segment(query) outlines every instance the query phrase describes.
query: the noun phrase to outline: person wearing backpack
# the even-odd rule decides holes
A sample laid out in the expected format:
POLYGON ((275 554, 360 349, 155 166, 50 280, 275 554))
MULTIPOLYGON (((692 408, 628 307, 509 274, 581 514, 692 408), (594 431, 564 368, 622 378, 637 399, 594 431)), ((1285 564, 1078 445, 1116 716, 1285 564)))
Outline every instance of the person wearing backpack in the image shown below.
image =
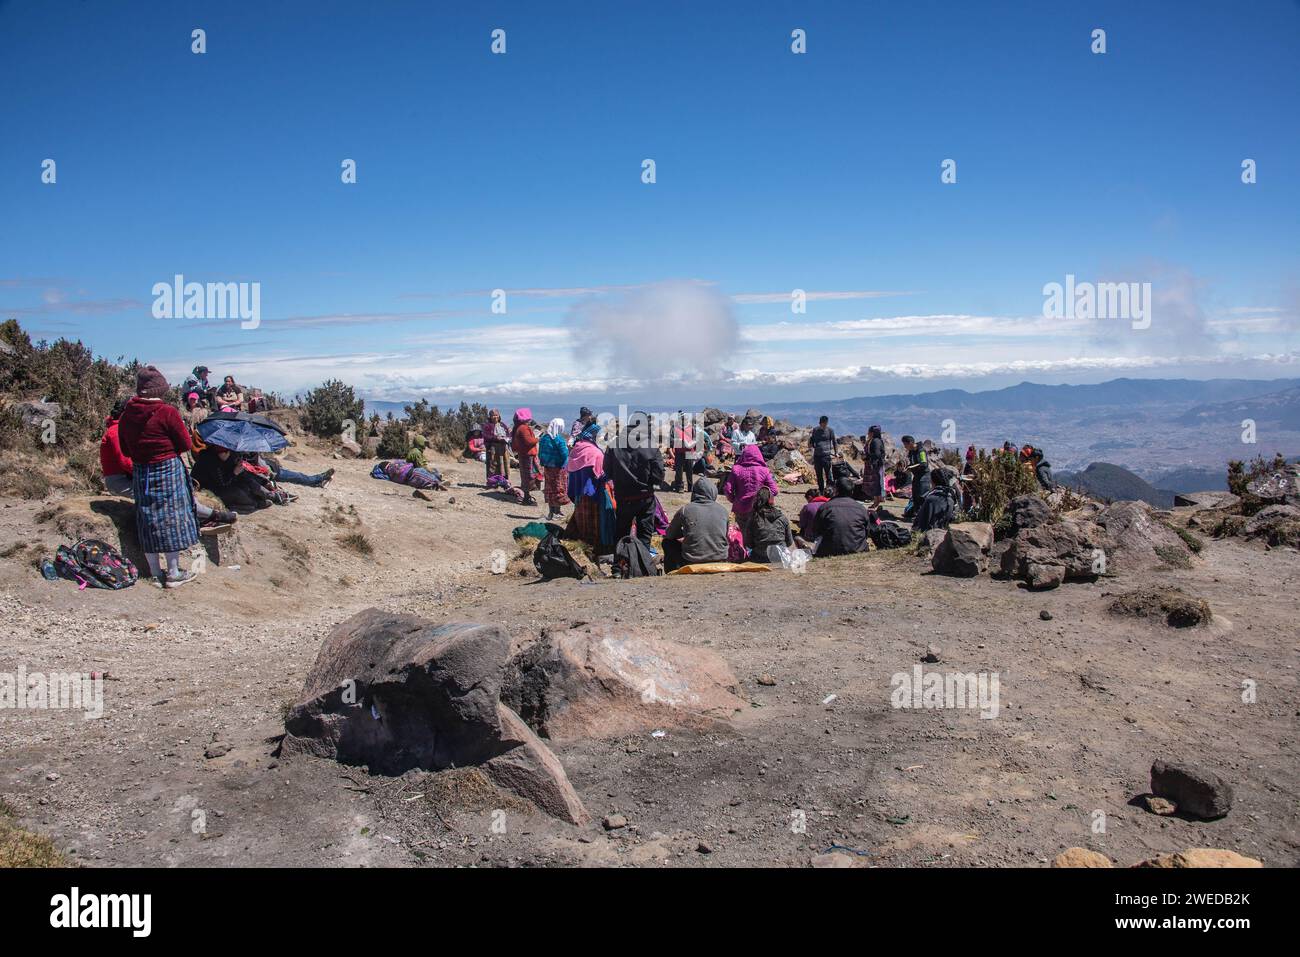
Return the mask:
POLYGON ((176 588, 195 579, 194 572, 180 570, 178 554, 199 542, 195 505, 189 478, 180 456, 191 449, 189 432, 177 409, 163 400, 170 387, 166 379, 155 366, 141 367, 137 375, 136 395, 126 404, 119 422, 119 438, 122 450, 133 462, 133 491, 139 544, 147 559, 151 573, 161 588, 176 588), (161 567, 159 553, 166 557, 166 570, 161 567))
POLYGON ((772 495, 778 494, 779 488, 757 445, 747 445, 739 453, 732 469, 722 483, 720 490, 730 501, 747 548, 752 547, 749 525, 759 488, 766 487, 772 495))
POLYGON ((917 507, 912 522, 913 529, 918 532, 924 532, 933 528, 947 528, 956 515, 960 500, 960 492, 955 488, 956 480, 953 474, 944 468, 936 467, 930 473, 931 489, 926 494, 917 507))
POLYGON ((661 452, 648 436, 649 421, 644 412, 632 413, 637 423, 622 432, 604 453, 603 472, 613 483, 615 502, 616 531, 615 540, 620 540, 631 533, 632 525, 636 525, 636 537, 653 553, 651 546, 657 503, 655 492, 664 482, 665 470, 661 452))
POLYGON ((546 430, 540 439, 538 449, 538 460, 543 470, 544 480, 544 493, 548 508, 547 521, 558 520, 562 515, 562 507, 571 503, 566 493, 567 485, 567 474, 565 469, 569 456, 569 447, 564 434, 565 424, 563 418, 552 418, 546 430))
POLYGON ((813 462, 819 494, 824 496, 833 485, 832 464, 836 452, 837 442, 834 431, 829 427, 829 417, 824 415, 820 417, 818 426, 813 429, 809 439, 813 457, 813 462))

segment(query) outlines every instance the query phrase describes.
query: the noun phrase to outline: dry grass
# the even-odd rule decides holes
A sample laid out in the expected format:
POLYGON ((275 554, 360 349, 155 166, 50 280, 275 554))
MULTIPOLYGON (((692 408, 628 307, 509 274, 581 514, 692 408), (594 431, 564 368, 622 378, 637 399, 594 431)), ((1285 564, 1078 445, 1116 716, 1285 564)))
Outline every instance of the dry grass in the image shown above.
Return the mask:
POLYGON ((25 830, 15 825, 13 810, 6 804, 0 801, 0 868, 46 868, 71 866, 70 862, 60 853, 49 838, 25 830))
POLYGON ((373 545, 367 536, 360 532, 352 532, 335 539, 340 546, 359 555, 366 556, 371 556, 374 551, 373 545))

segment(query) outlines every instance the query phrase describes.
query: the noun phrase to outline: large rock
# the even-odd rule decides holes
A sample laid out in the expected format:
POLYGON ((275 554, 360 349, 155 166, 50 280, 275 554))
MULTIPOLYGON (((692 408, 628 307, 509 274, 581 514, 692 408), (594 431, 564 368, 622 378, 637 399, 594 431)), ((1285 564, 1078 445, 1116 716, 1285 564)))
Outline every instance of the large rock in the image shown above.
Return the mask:
POLYGON ((961 577, 975 577, 987 570, 990 550, 993 544, 993 525, 986 523, 968 522, 950 526, 945 537, 932 556, 932 567, 936 572, 961 577))
POLYGON ((1166 523, 1151 505, 1139 501, 1123 501, 1107 506, 1096 515, 1096 522, 1103 531, 1108 570, 1124 572, 1164 565, 1179 567, 1190 567, 1194 553, 1186 542, 1166 523))
POLYGON ((1203 599, 1186 593, 1177 588, 1146 587, 1128 592, 1114 598, 1108 609, 1115 615, 1152 619, 1163 618, 1170 627, 1191 627, 1208 622, 1212 616, 1211 608, 1203 599))
POLYGON ((1300 506, 1300 468, 1290 467, 1258 477, 1249 482, 1246 487, 1247 492, 1267 503, 1295 505, 1300 506))
POLYGON ((1199 509, 1211 509, 1229 507, 1240 504, 1240 497, 1227 491, 1204 491, 1189 493, 1180 493, 1175 495, 1174 502, 1174 507, 1191 507, 1199 509))
POLYGON ((1229 850, 1212 848, 1193 848, 1179 853, 1162 855, 1139 862, 1133 866, 1139 868, 1263 868, 1262 862, 1256 859, 1246 857, 1229 850))
POLYGON ((1181 813, 1204 819, 1216 819, 1228 814, 1233 804, 1234 794, 1231 785, 1214 772, 1191 764, 1156 760, 1151 767, 1151 792, 1155 795, 1172 801, 1181 813))
POLYGON ((1271 546, 1287 546, 1300 548, 1300 507, 1284 504, 1273 504, 1265 507, 1245 521, 1239 533, 1249 538, 1262 540, 1271 546))
POLYGON ((537 643, 521 652, 512 663, 502 697, 536 732, 553 741, 608 737, 671 727, 711 730, 723 725, 747 703, 738 694, 738 681, 725 662, 713 652, 663 640, 649 630, 587 625, 566 630, 545 632, 537 643))
POLYGON ((1013 536, 1025 529, 1034 528, 1047 524, 1052 518, 1051 508, 1044 499, 1035 495, 1024 495, 1013 498, 1008 504, 1005 511, 1010 523, 1013 536))
POLYGON ((369 609, 340 624, 329 634, 308 676, 302 698, 289 712, 281 754, 310 754, 368 767, 373 772, 396 775, 412 769, 435 770, 481 764, 495 781, 538 803, 539 807, 577 824, 586 817, 556 758, 499 702, 502 676, 510 652, 510 636, 499 626, 456 623, 438 625, 415 616, 369 609))
POLYGON ((1101 540, 1095 525, 1062 518, 1055 521, 1021 530, 1001 557, 1001 574, 1025 581, 1032 589, 1053 589, 1066 581, 1093 581, 1103 569, 1099 562, 1101 540))

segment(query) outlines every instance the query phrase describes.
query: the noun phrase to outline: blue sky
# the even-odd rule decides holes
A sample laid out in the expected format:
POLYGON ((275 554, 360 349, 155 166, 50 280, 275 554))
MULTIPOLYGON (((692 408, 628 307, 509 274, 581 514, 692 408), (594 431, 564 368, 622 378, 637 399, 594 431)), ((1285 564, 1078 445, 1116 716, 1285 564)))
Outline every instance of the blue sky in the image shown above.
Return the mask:
POLYGON ((640 394, 793 399, 1155 375, 1293 377, 1300 347, 1300 5, 1293 1, 1128 3, 344 3, 0 2, 0 318, 16 317, 37 337, 79 337, 105 356, 136 355, 177 377, 199 362, 248 384, 290 392, 338 376, 375 398, 640 394), (1066 278, 1153 283, 1152 328, 1134 331, 1126 321, 1045 319, 1043 286, 1066 278), (192 282, 260 282, 262 323, 153 318, 153 286, 179 273, 192 282), (1241 183, 1242 159, 1257 161, 1258 183, 1241 183), (490 312, 492 289, 507 290, 505 315, 490 312), (790 312, 794 288, 808 291, 807 313, 790 312), (357 161, 357 183, 340 182, 342 160, 357 161), (506 30, 506 55, 489 50, 494 28, 506 30), (957 161, 957 183, 939 181, 944 159, 957 161), (206 30, 207 53, 190 52, 194 28, 206 30), (791 53, 793 29, 806 30, 807 53, 791 53), (41 183, 42 161, 57 161, 57 183, 41 183), (1090 52, 1094 28, 1106 30, 1106 54, 1090 52), (641 182, 643 159, 656 161, 656 183, 641 182))

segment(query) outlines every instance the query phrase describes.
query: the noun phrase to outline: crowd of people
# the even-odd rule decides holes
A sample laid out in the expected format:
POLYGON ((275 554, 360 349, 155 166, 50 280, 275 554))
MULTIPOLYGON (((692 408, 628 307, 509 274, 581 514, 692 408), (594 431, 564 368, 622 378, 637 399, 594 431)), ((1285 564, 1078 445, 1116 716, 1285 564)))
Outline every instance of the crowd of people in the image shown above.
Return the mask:
MULTIPOLYGON (((774 562, 788 549, 801 548, 818 558, 867 551, 883 523, 918 531, 946 527, 961 511, 974 505, 966 485, 974 472, 975 448, 968 449, 966 467, 959 471, 931 458, 926 445, 906 434, 892 468, 882 428, 873 424, 861 438, 861 474, 845 460, 828 416, 822 416, 806 440, 816 486, 807 490, 795 524, 778 505, 780 488, 770 463, 782 432, 770 417, 726 417, 720 429, 700 429, 681 411, 668 422, 666 451, 652 441, 625 441, 609 433, 589 408, 583 407, 570 428, 558 417, 541 429, 527 407, 516 409, 508 426, 495 408, 469 439, 466 455, 484 462, 488 487, 509 492, 519 504, 538 504, 533 492, 542 488, 549 522, 563 521, 565 506, 573 506, 564 534, 587 544, 595 556, 607 556, 631 536, 668 571, 686 564, 728 561, 774 562), (659 491, 690 491, 690 501, 669 518, 657 498, 659 491), (900 524, 884 508, 886 499, 907 497, 900 524), (519 474, 517 487, 509 479, 512 457, 519 474), (663 555, 657 556, 652 541, 659 534, 663 555)), ((1052 473, 1040 450, 1028 446, 1014 453, 1050 489, 1052 473)), ((638 412, 632 418, 643 425, 650 418, 638 412)))
POLYGON ((202 440, 199 427, 214 413, 258 412, 266 407, 259 389, 246 394, 230 375, 219 389, 208 386, 206 367, 198 366, 182 388, 183 409, 166 400, 172 388, 155 366, 142 366, 137 373, 135 395, 118 400, 109 415, 99 448, 102 479, 109 493, 134 499, 137 538, 156 584, 173 589, 194 580, 194 571, 180 568, 179 555, 198 543, 201 526, 234 523, 241 512, 289 504, 295 497, 280 486, 286 483, 322 488, 333 478, 333 469, 312 476, 286 469, 272 456, 238 451, 202 440), (206 489, 221 501, 223 508, 210 507, 194 497, 195 489, 206 489))

